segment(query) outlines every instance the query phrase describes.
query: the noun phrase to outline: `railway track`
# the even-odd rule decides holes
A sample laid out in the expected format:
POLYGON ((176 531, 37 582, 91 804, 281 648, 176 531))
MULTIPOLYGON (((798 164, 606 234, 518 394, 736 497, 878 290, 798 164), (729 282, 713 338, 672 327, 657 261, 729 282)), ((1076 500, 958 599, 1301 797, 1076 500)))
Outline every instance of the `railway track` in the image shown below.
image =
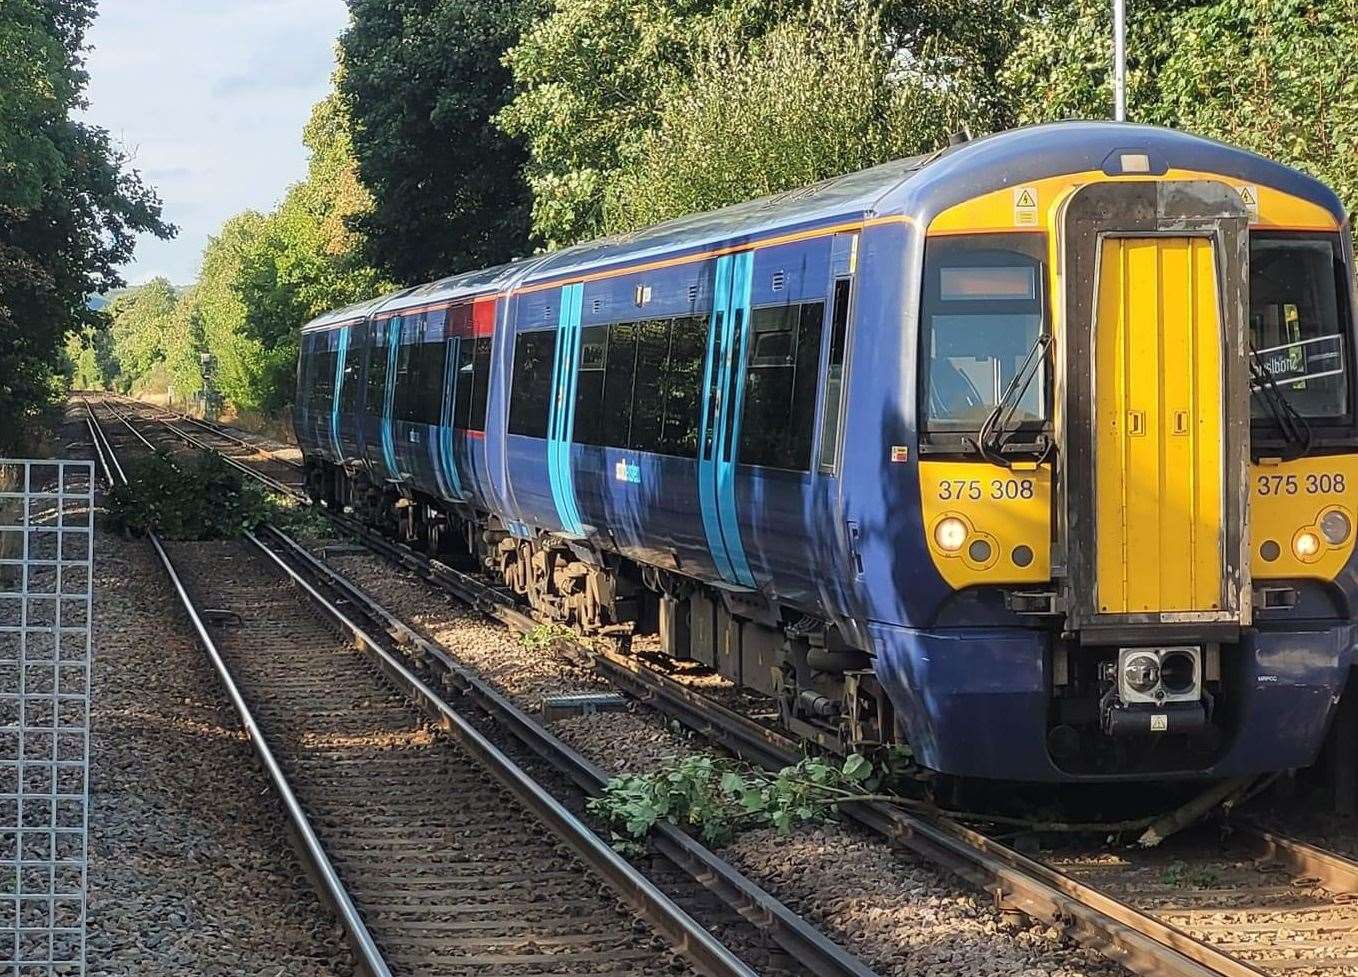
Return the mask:
MULTIPOLYGON (((920 816, 886 804, 846 805, 845 814, 879 835, 943 867, 992 894, 997 905, 1043 920, 1140 974, 1256 977, 1262 974, 1358 974, 1358 904, 1358 864, 1330 852, 1244 824, 1235 825, 1226 848, 1216 843, 1187 851, 1175 847, 1136 858, 1061 851, 1045 861, 1035 860, 973 829, 945 819, 920 816)), ((777 769, 800 755, 795 742, 624 654, 582 645, 573 652, 589 658, 597 671, 622 690, 757 765, 777 769)), ((331 515, 342 528, 373 550, 509 626, 523 631, 539 624, 499 588, 389 540, 344 517, 331 515)), ((424 642, 415 632, 388 614, 383 625, 409 642, 424 642)), ((371 600, 352 587, 347 598, 357 604, 371 600)))
MULTIPOLYGON (((639 974, 696 972, 732 977, 760 972, 842 977, 873 977, 873 972, 707 850, 676 831, 656 845, 673 865, 658 886, 617 855, 577 815, 585 796, 603 785, 603 774, 510 705, 481 695, 452 706, 440 687, 458 688, 460 675, 446 655, 420 653, 412 659, 408 639, 364 613, 326 568, 280 530, 268 528, 240 543, 153 543, 285 800, 316 875, 349 928, 352 942, 373 973, 639 974), (426 714, 422 721, 409 708, 412 701, 426 714)), ((91 433, 113 479, 119 477, 114 442, 136 440, 152 448, 125 415, 110 407, 127 436, 111 439, 91 409, 91 433)))

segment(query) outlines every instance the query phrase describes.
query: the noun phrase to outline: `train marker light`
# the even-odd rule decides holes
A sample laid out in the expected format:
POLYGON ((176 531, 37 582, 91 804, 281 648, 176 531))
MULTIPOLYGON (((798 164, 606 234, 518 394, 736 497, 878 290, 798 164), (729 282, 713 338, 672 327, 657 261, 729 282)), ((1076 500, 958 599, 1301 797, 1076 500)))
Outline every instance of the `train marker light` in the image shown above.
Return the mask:
POLYGON ((968 535, 968 528, 962 520, 954 516, 949 516, 939 521, 936 525, 934 531, 934 539, 939 548, 946 553, 958 553, 962 548, 968 535))
POLYGON ((1343 511, 1335 509, 1328 512, 1323 516, 1320 522, 1320 529, 1322 534, 1331 545, 1339 545, 1347 540, 1351 531, 1351 522, 1343 511))

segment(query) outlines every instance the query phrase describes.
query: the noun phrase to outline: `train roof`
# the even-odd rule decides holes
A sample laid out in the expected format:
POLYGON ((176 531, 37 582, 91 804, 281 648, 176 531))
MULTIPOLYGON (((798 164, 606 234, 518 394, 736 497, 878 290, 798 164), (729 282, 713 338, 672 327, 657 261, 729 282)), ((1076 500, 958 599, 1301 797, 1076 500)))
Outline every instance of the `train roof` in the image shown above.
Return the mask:
POLYGON ((485 269, 457 275, 322 316, 305 326, 306 330, 321 329, 351 321, 363 310, 393 312, 594 272, 610 267, 709 249, 717 245, 753 241, 780 232, 863 217, 905 214, 924 223, 945 207, 980 194, 1040 178, 1103 169, 1115 153, 1147 153, 1154 172, 1175 168, 1217 173, 1267 185, 1321 205, 1343 222, 1346 216, 1341 202, 1326 185, 1296 170, 1243 149, 1171 129, 1136 124, 1101 121, 1072 121, 1035 125, 988 135, 927 154, 893 161, 811 185, 485 269))

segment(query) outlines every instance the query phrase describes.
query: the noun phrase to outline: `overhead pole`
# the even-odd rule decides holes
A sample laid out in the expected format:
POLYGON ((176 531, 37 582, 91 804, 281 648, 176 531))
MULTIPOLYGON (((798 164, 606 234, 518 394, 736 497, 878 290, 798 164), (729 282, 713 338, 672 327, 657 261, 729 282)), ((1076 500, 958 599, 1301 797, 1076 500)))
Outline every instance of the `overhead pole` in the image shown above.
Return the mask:
POLYGON ((1126 120, 1126 61, 1125 38, 1125 0, 1113 0, 1114 57, 1113 72, 1114 104, 1114 120, 1121 122, 1126 120))

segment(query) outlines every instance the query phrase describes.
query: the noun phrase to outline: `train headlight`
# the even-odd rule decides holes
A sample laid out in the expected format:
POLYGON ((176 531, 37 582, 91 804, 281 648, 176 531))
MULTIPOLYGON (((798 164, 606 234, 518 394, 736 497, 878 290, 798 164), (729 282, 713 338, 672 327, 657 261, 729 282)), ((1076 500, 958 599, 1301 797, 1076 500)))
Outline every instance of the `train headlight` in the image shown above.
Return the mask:
POLYGON ((1324 515, 1320 523, 1321 533, 1331 545, 1339 545, 1347 540, 1352 530, 1351 522, 1347 515, 1341 510, 1331 510, 1324 515))
POLYGON ((1302 530, 1296 534, 1293 540, 1293 547, 1294 553, 1300 560, 1309 560, 1315 557, 1320 549, 1320 539, 1315 532, 1308 530, 1302 530))
POLYGON ((937 523, 934 529, 934 537, 936 545, 945 553, 956 553, 960 551, 965 543, 968 535, 968 527, 964 521, 954 516, 944 518, 937 523))

